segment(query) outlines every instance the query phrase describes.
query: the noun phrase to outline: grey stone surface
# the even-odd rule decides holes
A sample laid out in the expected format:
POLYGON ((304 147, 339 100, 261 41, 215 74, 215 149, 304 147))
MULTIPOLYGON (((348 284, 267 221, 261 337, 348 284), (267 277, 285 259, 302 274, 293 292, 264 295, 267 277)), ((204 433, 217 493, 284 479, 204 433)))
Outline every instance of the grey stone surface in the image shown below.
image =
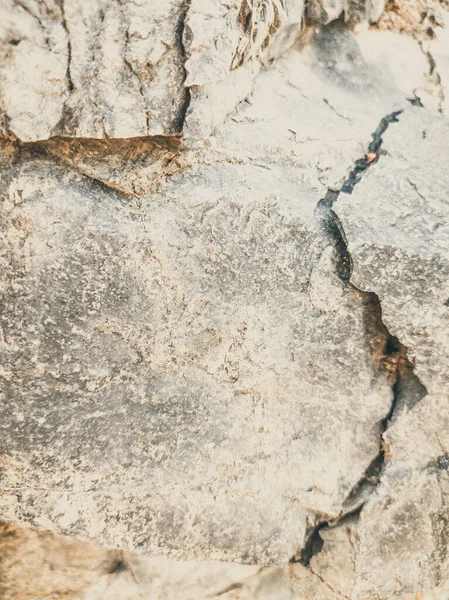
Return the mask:
POLYGON ((204 147, 186 153, 184 170, 162 179, 150 195, 130 201, 40 153, 24 155, 21 145, 4 181, 3 226, 5 261, 3 328, 3 456, 1 509, 3 518, 107 544, 186 558, 215 558, 264 564, 285 562, 303 545, 309 528, 322 518, 336 519, 344 509, 345 500, 379 451, 380 424, 391 408, 393 376, 388 367, 388 337, 369 296, 361 294, 339 279, 333 244, 314 211, 327 186, 342 179, 387 106, 399 102, 401 91, 363 67, 363 48, 344 30, 331 37, 318 35, 308 54, 293 52, 262 74, 248 104, 243 102, 204 147), (318 108, 324 135, 320 141, 312 139, 313 125, 304 116, 318 108), (330 75, 323 56, 330 46, 332 64, 345 57, 330 75), (351 114, 339 114, 344 101, 351 114), (376 93, 380 102, 367 102, 376 93), (346 58, 349 43, 353 59, 346 58))
POLYGON ((365 337, 364 301, 344 288, 332 271, 325 242, 316 231, 308 198, 309 190, 290 172, 294 185, 281 187, 282 206, 268 189, 274 172, 251 166, 239 167, 240 191, 234 189, 235 165, 223 165, 189 171, 167 184, 138 208, 95 188, 78 176, 41 163, 27 163, 10 182, 3 221, 11 252, 5 258, 14 270, 5 282, 3 320, 2 452, 5 457, 0 504, 4 517, 114 545, 167 552, 180 557, 213 557, 264 563, 286 561, 304 537, 307 519, 317 512, 337 516, 344 500, 378 450, 378 422, 389 409, 392 390, 373 364, 365 337), (298 192, 304 200, 305 208, 297 207, 298 192))
MULTIPOLYGON (((146 593, 155 598, 217 595, 234 600, 389 599, 438 587, 444 593, 447 570, 447 479, 449 415, 447 409, 447 179, 443 157, 449 126, 442 115, 416 106, 417 89, 425 88, 429 59, 415 41, 386 32, 360 31, 357 36, 338 25, 315 31, 302 50, 296 47, 257 74, 260 66, 292 43, 297 25, 295 5, 278 1, 266 7, 252 2, 241 30, 228 12, 193 1, 184 21, 184 56, 192 97, 183 139, 78 140, 57 138, 37 143, 1 142, 1 327, 0 514, 2 519, 115 547, 153 554, 152 565, 132 555, 114 571, 108 561, 123 551, 85 549, 95 574, 87 578, 82 593, 109 594, 113 574, 121 569, 119 593, 130 598, 146 593), (170 562, 160 554, 186 561, 194 559, 252 563, 248 567, 170 562), (383 132, 384 118, 401 108, 400 119, 383 132), (246 82, 242 95, 228 70, 246 82), (297 561, 286 570, 262 565, 285 565, 292 556, 297 561), (231 48, 239 48, 238 67, 232 61, 231 48), (229 85, 236 92, 217 102, 229 85), (282 26, 274 31, 276 6, 282 26), (258 9, 266 21, 254 21, 258 9)), ((72 563, 66 543, 47 534, 17 534, 33 556, 40 543, 57 573, 72 563)), ((18 547, 11 543, 6 566, 9 571, 18 547)), ((46 594, 54 592, 42 568, 46 594)), ((242 3, 231 8, 241 20, 242 3)))
POLYGON ((420 382, 407 371, 396 387, 394 409, 382 442, 384 463, 381 471, 374 478, 374 492, 365 497, 363 506, 347 518, 324 526, 317 534, 322 548, 311 557, 309 565, 294 565, 291 570, 294 587, 299 597, 320 599, 339 598, 396 598, 408 592, 408 598, 434 597, 446 599, 449 567, 446 555, 448 535, 448 426, 449 412, 447 407, 448 321, 448 267, 449 237, 447 229, 447 197, 449 185, 445 167, 445 152, 448 136, 448 121, 436 111, 408 107, 382 136, 383 142, 378 159, 366 172, 354 188, 344 186, 333 207, 351 259, 351 281, 358 289, 372 291, 379 297, 383 320, 391 333, 399 338, 406 348, 420 382))
MULTIPOLYGON (((412 411, 394 423, 383 436, 388 461, 375 493, 370 496, 360 513, 342 522, 337 527, 321 529, 320 536, 324 542, 322 550, 312 558, 309 566, 293 565, 291 574, 293 586, 300 598, 326 599, 331 598, 396 598, 407 593, 417 598, 426 597, 417 593, 440 586, 448 579, 449 566, 446 553, 449 531, 448 522, 449 508, 447 504, 448 485, 449 412, 447 408, 447 397, 428 395, 412 411)), ((441 592, 435 591, 435 598, 446 598, 443 585, 441 592)))

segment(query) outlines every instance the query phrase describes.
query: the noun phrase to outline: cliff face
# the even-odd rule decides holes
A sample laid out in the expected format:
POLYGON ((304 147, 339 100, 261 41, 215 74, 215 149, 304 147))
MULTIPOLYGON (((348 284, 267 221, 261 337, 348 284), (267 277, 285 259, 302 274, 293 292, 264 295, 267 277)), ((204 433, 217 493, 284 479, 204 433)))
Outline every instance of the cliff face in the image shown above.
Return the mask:
POLYGON ((449 131, 445 108, 449 40, 442 7, 433 19, 434 29, 414 38, 366 26, 378 18, 383 6, 367 3, 240 2, 4 2, 0 6, 1 206, 1 394, 0 517, 5 521, 120 550, 105 550, 79 542, 5 525, 0 536, 0 593, 6 598, 31 598, 66 593, 63 597, 200 598, 217 594, 224 598, 388 599, 443 585, 447 571, 447 470, 449 446, 448 374, 449 288, 448 176, 444 161, 449 131), (50 572, 39 566, 38 554, 45 556, 50 572), (26 564, 16 558, 26 551, 31 557, 26 564))

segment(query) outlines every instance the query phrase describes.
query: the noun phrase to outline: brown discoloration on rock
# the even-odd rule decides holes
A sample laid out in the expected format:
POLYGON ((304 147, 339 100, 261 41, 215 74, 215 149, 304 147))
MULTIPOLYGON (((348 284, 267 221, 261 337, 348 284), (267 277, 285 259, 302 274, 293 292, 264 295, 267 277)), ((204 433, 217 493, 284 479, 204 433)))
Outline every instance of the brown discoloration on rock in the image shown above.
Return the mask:
POLYGON ((389 0, 385 6, 385 10, 374 28, 384 30, 388 30, 412 36, 420 41, 434 39, 436 29, 443 26, 443 11, 449 9, 449 3, 445 0, 389 0))
POLYGON ((11 143, 17 156, 23 161, 40 159, 55 162, 63 166, 71 167, 86 176, 130 197, 141 197, 151 191, 162 177, 181 171, 185 166, 185 162, 180 137, 157 137, 151 137, 101 140, 89 139, 52 138, 44 141, 28 143, 18 141, 11 143))

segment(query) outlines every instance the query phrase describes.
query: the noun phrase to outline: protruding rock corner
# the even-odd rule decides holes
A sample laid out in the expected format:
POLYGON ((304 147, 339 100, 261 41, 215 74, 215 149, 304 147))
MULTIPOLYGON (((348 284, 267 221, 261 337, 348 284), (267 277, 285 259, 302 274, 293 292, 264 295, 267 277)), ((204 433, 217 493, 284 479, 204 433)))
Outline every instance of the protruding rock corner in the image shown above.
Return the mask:
POLYGON ((449 9, 446 0, 343 1, 335 0, 177 0, 149 1, 0 0, 0 406, 0 600, 55 598, 126 600, 343 600, 447 600, 449 592, 449 371, 449 175, 447 170, 449 73, 449 9))

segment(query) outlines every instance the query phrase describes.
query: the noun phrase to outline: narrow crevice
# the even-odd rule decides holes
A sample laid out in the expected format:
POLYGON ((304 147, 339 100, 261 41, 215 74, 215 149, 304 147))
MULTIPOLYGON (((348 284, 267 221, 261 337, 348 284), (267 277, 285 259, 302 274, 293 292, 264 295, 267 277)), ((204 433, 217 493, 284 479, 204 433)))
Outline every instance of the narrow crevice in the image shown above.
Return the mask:
MULTIPOLYGON (((185 65, 187 58, 187 54, 185 45, 186 25, 186 21, 189 8, 190 8, 191 0, 186 0, 181 9, 176 34, 176 39, 183 64, 184 76, 184 83, 187 79, 187 72, 185 65)), ((184 86, 185 93, 184 94, 184 100, 180 109, 179 114, 174 125, 176 131, 182 132, 184 128, 187 113, 191 100, 191 95, 189 87, 184 86)))
POLYGON ((320 530, 327 526, 329 522, 327 521, 321 521, 306 535, 306 539, 303 546, 295 556, 290 561, 290 563, 299 563, 304 566, 309 566, 311 558, 317 554, 320 553, 324 544, 324 541, 320 535, 320 530))
POLYGON ((383 435, 394 418, 399 407, 409 407, 403 397, 409 389, 414 389, 414 400, 415 404, 427 394, 427 390, 413 371, 413 365, 407 357, 407 349, 396 337, 391 335, 383 322, 380 299, 375 293, 360 290, 351 283, 352 261, 343 227, 333 207, 341 194, 351 194, 367 170, 379 160, 382 144, 382 136, 391 123, 397 122, 402 111, 395 111, 382 119, 372 137, 366 155, 357 161, 340 189, 328 189, 324 198, 320 200, 316 208, 315 214, 324 235, 333 247, 336 273, 345 286, 357 293, 363 302, 364 310, 365 334, 370 349, 374 370, 374 383, 378 376, 386 376, 390 384, 392 393, 392 401, 388 412, 377 425, 379 441, 379 451, 368 466, 360 480, 352 488, 344 501, 342 513, 337 518, 320 520, 306 535, 306 541, 291 560, 308 567, 312 557, 321 552, 324 542, 319 532, 324 528, 333 528, 341 525, 349 518, 358 517, 368 497, 378 485, 386 465, 387 457, 387 450, 384 444, 383 435))
POLYGON ((323 547, 324 541, 320 534, 320 531, 325 528, 331 529, 344 524, 349 521, 357 520, 363 506, 362 504, 353 509, 346 512, 337 518, 320 521, 316 526, 311 529, 306 537, 306 540, 303 546, 294 557, 290 559, 290 563, 298 563, 304 566, 309 566, 311 560, 316 554, 320 553, 323 547))
POLYGON ((387 462, 387 449, 383 440, 383 436, 397 413, 401 387, 406 371, 414 368, 407 357, 407 348, 395 337, 390 335, 381 320, 380 301, 375 294, 370 293, 373 297, 373 301, 377 304, 379 315, 379 323, 385 330, 388 336, 386 342, 385 352, 382 358, 383 365, 386 371, 391 373, 392 401, 388 412, 378 424, 379 446, 379 451, 368 466, 361 478, 352 489, 343 504, 344 511, 356 508, 362 508, 365 502, 379 483, 387 462))
POLYGON ((67 67, 66 72, 67 86, 70 93, 74 90, 74 86, 71 74, 72 48, 70 34, 68 28, 65 13, 65 0, 60 0, 61 20, 62 26, 66 34, 67 38, 67 67))

